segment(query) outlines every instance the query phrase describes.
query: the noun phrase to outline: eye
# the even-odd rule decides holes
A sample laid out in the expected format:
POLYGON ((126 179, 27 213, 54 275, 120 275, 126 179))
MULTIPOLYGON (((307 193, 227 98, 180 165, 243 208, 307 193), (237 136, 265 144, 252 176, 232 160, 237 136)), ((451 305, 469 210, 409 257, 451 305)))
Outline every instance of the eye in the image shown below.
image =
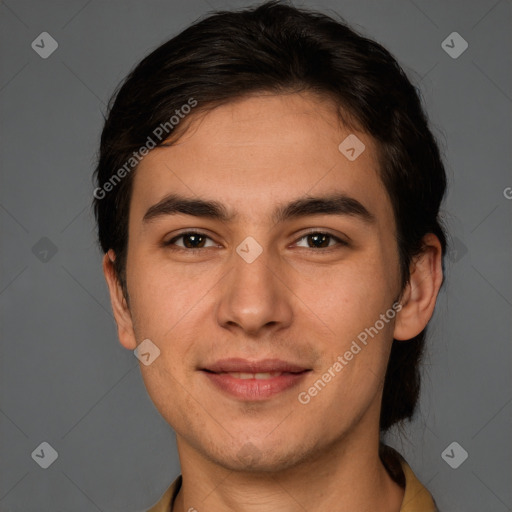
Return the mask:
POLYGON ((323 232, 312 232, 300 238, 296 245, 300 246, 298 242, 305 240, 307 245, 306 246, 302 245, 302 246, 312 250, 318 249, 329 248, 337 245, 342 246, 348 246, 347 242, 329 233, 323 232), (313 245, 309 245, 310 241, 313 245), (331 242, 336 242, 333 244, 329 243, 331 242))
MULTIPOLYGON (((218 246, 209 236, 200 232, 192 231, 190 232, 185 232, 163 243, 165 247, 173 246, 179 250, 192 250, 201 249, 218 246), (210 245, 207 245, 209 240, 210 245)), ((349 246, 347 242, 327 232, 314 231, 307 234, 298 239, 295 245, 312 250, 331 248, 337 246, 349 246), (300 245, 301 241, 305 241, 306 245, 300 245)))
POLYGON ((186 249, 199 249, 216 246, 212 239, 203 233, 197 232, 185 232, 175 237, 168 241, 164 242, 164 246, 175 246, 179 248, 186 249), (210 240, 213 244, 209 246, 205 245, 206 240, 210 240), (179 240, 184 240, 181 244, 175 243, 179 240))

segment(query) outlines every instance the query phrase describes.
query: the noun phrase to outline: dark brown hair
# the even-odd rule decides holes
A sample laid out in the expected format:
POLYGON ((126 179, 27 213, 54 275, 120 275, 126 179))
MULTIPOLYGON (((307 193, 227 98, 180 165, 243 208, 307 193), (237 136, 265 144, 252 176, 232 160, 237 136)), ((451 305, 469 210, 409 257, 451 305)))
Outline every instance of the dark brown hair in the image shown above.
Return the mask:
MULTIPOLYGON (((438 146, 429 126, 417 89, 391 54, 379 44, 357 33, 342 20, 336 20, 324 14, 272 1, 256 7, 232 12, 217 12, 195 23, 145 57, 130 73, 112 97, 101 138, 98 164, 95 171, 96 185, 94 203, 100 246, 105 253, 112 248, 116 254, 115 270, 128 299, 125 273, 129 210, 134 171, 125 165, 155 132, 155 128, 165 124, 193 99, 197 104, 190 116, 252 93, 267 92, 278 94, 308 91, 332 99, 344 124, 369 134, 376 140, 379 153, 380 175, 391 200, 396 222, 402 286, 408 284, 411 259, 422 251, 422 236, 433 232, 440 240, 444 255, 446 251, 446 239, 438 212, 446 189, 446 175, 438 146)), ((381 431, 412 416, 418 399, 420 387, 419 363, 424 349, 426 329, 408 342, 394 340, 385 380, 380 423, 381 431)), ((187 122, 181 122, 173 132, 175 140, 187 122)))

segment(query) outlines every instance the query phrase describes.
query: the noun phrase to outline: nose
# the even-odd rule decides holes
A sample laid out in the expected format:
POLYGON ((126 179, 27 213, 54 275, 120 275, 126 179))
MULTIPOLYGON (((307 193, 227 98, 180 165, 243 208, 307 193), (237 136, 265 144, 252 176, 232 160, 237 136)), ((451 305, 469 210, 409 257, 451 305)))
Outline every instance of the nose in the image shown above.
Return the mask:
POLYGON ((230 270, 226 278, 221 281, 220 297, 217 309, 217 320, 222 327, 233 331, 239 330, 250 336, 262 336, 268 331, 276 331, 287 327, 292 323, 293 313, 291 301, 294 296, 286 282, 285 271, 281 266, 277 257, 272 258, 268 252, 264 250, 254 261, 250 262, 234 251, 230 261, 230 270))

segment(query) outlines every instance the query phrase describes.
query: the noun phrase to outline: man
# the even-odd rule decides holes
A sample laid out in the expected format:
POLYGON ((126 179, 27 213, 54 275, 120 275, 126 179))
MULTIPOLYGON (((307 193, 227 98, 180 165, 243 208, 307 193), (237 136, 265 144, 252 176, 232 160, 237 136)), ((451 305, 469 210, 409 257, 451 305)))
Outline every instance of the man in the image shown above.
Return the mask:
POLYGON ((392 56, 381 46, 355 33, 347 25, 321 14, 271 2, 249 10, 217 13, 195 24, 151 53, 131 72, 117 94, 103 129, 94 196, 103 263, 121 344, 139 356, 144 383, 156 407, 175 432, 182 473, 150 511, 329 511, 435 512, 435 502, 400 455, 379 441, 382 433, 413 415, 419 393, 419 361, 443 276, 442 263, 447 244, 438 214, 446 184, 444 167, 416 91, 392 56))

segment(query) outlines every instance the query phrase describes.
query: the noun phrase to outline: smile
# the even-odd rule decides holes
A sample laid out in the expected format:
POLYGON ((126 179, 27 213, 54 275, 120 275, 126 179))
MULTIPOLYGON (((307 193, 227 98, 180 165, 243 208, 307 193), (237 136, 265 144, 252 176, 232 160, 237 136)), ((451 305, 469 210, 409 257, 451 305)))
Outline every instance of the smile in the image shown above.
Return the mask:
POLYGON ((260 401, 268 399, 278 394, 292 389, 300 384, 310 370, 305 370, 300 372, 258 372, 254 373, 240 372, 224 372, 216 373, 208 371, 202 371, 214 389, 222 393, 243 401, 260 401))

